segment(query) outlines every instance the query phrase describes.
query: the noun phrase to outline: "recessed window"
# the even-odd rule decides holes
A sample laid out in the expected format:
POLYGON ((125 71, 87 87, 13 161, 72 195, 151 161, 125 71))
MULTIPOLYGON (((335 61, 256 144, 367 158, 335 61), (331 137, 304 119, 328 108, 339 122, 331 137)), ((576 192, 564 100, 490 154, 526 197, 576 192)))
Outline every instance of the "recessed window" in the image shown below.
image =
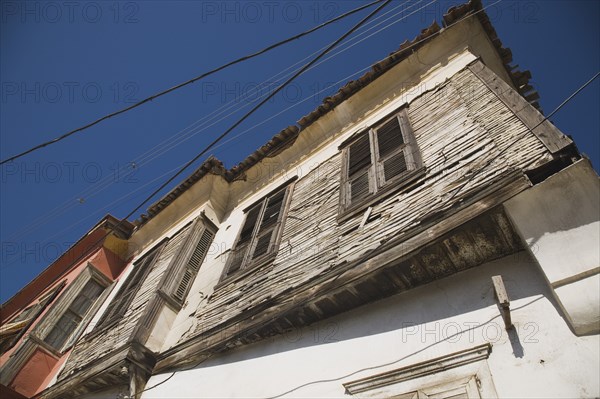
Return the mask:
MULTIPOLYGON (((110 280, 90 263, 87 265, 56 300, 29 334, 29 338, 34 340, 56 354, 63 352, 71 346, 79 336, 110 291, 105 288, 110 284, 110 280)), ((54 293, 45 299, 51 301, 54 297, 54 293)), ((56 293, 61 289, 57 288, 56 293)))
POLYGON ((39 316, 48 304, 52 302, 57 296, 61 290, 65 287, 66 283, 65 281, 53 288, 39 299, 37 303, 23 310, 19 315, 3 326, 5 330, 3 334, 0 334, 0 354, 4 353, 14 346, 22 336, 39 316))
POLYGON ((52 347, 58 350, 62 348, 69 338, 77 329, 92 306, 100 296, 104 290, 103 286, 94 280, 89 280, 67 309, 58 320, 55 325, 43 340, 52 347))
POLYGON ((239 271, 272 259, 276 254, 279 244, 280 235, 290 197, 293 184, 289 184, 276 190, 246 210, 245 220, 229 257, 226 269, 223 277, 230 276, 239 271))
POLYGON ((97 330, 109 325, 123 317, 129 306, 133 300, 135 295, 141 286, 145 278, 149 272, 154 261, 159 252, 162 245, 158 245, 134 264, 134 268, 129 276, 109 305, 100 319, 95 328, 97 330))
POLYGON ((343 152, 341 207, 344 211, 358 208, 389 191, 392 187, 398 187, 407 182, 421 169, 421 159, 410 124, 406 107, 371 128, 365 130, 354 136, 340 147, 343 152))
POLYGON ((193 248, 191 254, 185 263, 182 266, 180 271, 177 267, 177 275, 175 276, 173 288, 169 289, 165 287, 166 290, 170 292, 171 297, 179 304, 183 304, 192 285, 209 250, 215 234, 214 232, 200 224, 201 233, 199 239, 195 240, 195 233, 189 238, 192 240, 193 248))

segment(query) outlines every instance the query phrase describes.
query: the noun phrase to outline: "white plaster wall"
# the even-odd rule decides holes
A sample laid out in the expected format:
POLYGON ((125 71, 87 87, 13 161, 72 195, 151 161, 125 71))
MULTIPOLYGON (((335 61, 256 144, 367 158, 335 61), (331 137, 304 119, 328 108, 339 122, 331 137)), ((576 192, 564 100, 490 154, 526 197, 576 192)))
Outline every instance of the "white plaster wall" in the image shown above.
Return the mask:
MULTIPOLYGON (((424 361, 489 342, 494 346, 488 362, 498 397, 596 397, 600 396, 599 369, 599 335, 578 337, 573 334, 561 316, 544 279, 533 260, 525 251, 512 256, 504 258, 352 311, 309 327, 213 357, 194 369, 175 373, 167 382, 145 392, 142 398, 170 398, 279 397, 346 397, 342 383, 424 361), (510 336, 504 329, 494 298, 491 275, 502 274, 511 302, 512 316, 517 335, 510 336)), ((145 388, 149 388, 169 377, 170 373, 152 377, 145 388)))
POLYGON ((514 225, 540 266, 576 333, 581 334, 598 333, 600 329, 600 241, 600 180, 588 160, 584 159, 562 170, 541 183, 507 201, 505 208, 514 225))
POLYGON ((549 281, 553 283, 596 268, 600 267, 600 181, 589 161, 582 159, 539 184, 508 201, 506 207, 533 253, 545 269, 549 281))

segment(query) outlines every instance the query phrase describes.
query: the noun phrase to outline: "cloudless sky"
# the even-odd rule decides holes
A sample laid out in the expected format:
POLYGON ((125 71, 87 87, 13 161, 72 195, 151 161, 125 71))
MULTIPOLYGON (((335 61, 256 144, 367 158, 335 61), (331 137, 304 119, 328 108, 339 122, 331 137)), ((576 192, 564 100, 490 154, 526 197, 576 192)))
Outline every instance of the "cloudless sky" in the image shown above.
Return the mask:
MULTIPOLYGON (((0 158, 3 159, 236 58, 293 35, 365 3, 357 1, 69 1, 25 1, 0 0, 0 158)), ((7 300, 83 235, 107 213, 123 218, 161 183, 248 110, 249 102, 268 92, 293 66, 336 39, 371 10, 366 10, 300 40, 200 81, 0 168, 1 178, 0 215, 1 219, 0 302, 7 300)), ((599 38, 600 3, 596 1, 485 1, 484 5, 504 45, 513 51, 513 64, 532 71, 532 85, 540 92, 542 109, 548 113, 600 69, 599 38)), ((347 49, 314 68, 281 93, 230 135, 237 138, 210 152, 231 168, 277 133, 311 111, 347 81, 362 75, 368 67, 396 49, 406 39, 411 39, 458 1, 395 0, 380 13, 378 18, 353 35, 340 49, 347 49)), ((599 78, 550 120, 573 139, 599 170, 599 78)))

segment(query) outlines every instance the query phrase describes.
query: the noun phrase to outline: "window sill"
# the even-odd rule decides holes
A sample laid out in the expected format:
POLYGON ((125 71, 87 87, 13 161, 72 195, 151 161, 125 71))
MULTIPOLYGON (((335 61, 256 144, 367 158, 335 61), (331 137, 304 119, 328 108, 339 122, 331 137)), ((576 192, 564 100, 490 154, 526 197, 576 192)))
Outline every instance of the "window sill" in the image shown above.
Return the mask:
POLYGON ((401 190, 409 188, 410 185, 420 178, 425 175, 426 167, 422 167, 411 171, 401 176, 395 181, 390 182, 389 184, 380 189, 377 193, 373 194, 361 201, 347 208, 340 211, 337 218, 338 224, 342 224, 362 213, 369 207, 390 197, 391 195, 396 194, 401 190))
POLYGON ((30 334, 29 339, 39 347, 40 347, 50 354, 56 359, 58 359, 67 351, 71 348, 71 346, 67 346, 63 348, 57 349, 51 346, 43 340, 38 337, 38 336, 34 334, 30 334))
POLYGON ((236 283, 265 266, 270 266, 275 259, 278 252, 274 252, 274 253, 264 256, 253 261, 249 265, 235 273, 230 276, 225 277, 215 285, 214 290, 220 289, 222 287, 234 283, 236 283))

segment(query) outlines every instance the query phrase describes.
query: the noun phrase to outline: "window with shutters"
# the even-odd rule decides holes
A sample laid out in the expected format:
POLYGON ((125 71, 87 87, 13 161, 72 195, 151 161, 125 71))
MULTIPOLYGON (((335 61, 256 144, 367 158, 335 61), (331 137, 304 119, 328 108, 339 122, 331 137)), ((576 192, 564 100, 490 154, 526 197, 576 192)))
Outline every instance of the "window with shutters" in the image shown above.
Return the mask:
POLYGON ((95 328, 97 330, 101 329, 120 319, 124 314, 133 300, 135 295, 141 286, 145 278, 151 269, 155 259, 163 245, 159 245, 134 264, 131 274, 127 279, 109 305, 100 319, 95 328))
POLYGON ((270 261, 275 257, 279 244, 280 237, 293 186, 292 183, 278 189, 247 209, 244 223, 228 259, 223 278, 229 277, 242 270, 270 261))
POLYGON ((27 331, 32 324, 39 316, 48 304, 54 300, 65 286, 67 282, 63 281, 40 298, 36 304, 28 307, 8 323, 3 326, 4 333, 0 335, 0 354, 4 353, 14 346, 17 342, 27 331))
POLYGON ((99 283, 93 279, 88 281, 63 314, 56 322, 54 326, 43 340, 50 346, 60 351, 71 336, 78 328, 93 305, 103 292, 105 288, 99 283))
POLYGON ((341 202, 341 209, 346 212, 364 208, 385 194, 402 187, 422 172, 421 158, 410 124, 406 107, 376 125, 352 137, 341 146, 343 153, 341 202))
POLYGON ((193 247, 191 255, 182 270, 177 277, 171 295, 179 304, 183 303, 188 293, 209 250, 215 234, 214 232, 207 228, 203 224, 201 225, 202 231, 199 238, 193 247))
POLYGON ((63 290, 64 284, 60 285, 39 301, 43 306, 39 309, 39 313, 46 308, 47 310, 33 329, 28 333, 28 339, 33 341, 55 354, 59 354, 71 347, 98 309, 100 305, 109 292, 106 288, 110 283, 110 279, 103 274, 88 262, 87 266, 83 268, 77 277, 63 290), (54 301, 50 307, 45 306, 54 301))

